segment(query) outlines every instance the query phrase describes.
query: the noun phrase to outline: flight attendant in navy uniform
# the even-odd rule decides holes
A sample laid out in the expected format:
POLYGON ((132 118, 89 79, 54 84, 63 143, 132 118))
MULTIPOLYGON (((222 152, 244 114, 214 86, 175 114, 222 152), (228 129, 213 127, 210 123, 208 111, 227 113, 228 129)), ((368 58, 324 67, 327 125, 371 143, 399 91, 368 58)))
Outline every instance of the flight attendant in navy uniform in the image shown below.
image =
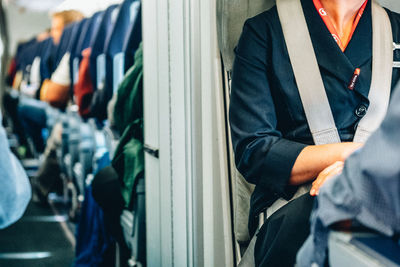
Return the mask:
MULTIPOLYGON (((302 104, 291 65, 276 6, 246 21, 241 37, 235 51, 236 55, 232 77, 232 87, 230 109, 230 124, 237 168, 247 181, 256 185, 251 201, 249 228, 251 236, 256 232, 258 224, 258 216, 280 198, 290 200, 300 185, 312 182, 319 173, 336 162, 342 161, 362 144, 352 142, 358 122, 365 116, 369 106, 368 94, 370 89, 372 69, 372 35, 371 0, 300 0, 302 6, 328 99, 342 143, 323 145, 314 145, 302 104), (353 86, 348 86, 355 74, 359 74, 353 86)), ((313 198, 308 193, 284 206, 267 219, 258 234, 255 249, 255 261, 257 266, 293 266, 297 252, 309 233, 309 217, 313 203, 313 198)), ((394 43, 400 43, 400 15, 387 10, 392 27, 394 43)), ((393 68, 392 89, 399 78, 399 69, 393 68)), ((394 62, 400 61, 400 51, 394 50, 394 62)))

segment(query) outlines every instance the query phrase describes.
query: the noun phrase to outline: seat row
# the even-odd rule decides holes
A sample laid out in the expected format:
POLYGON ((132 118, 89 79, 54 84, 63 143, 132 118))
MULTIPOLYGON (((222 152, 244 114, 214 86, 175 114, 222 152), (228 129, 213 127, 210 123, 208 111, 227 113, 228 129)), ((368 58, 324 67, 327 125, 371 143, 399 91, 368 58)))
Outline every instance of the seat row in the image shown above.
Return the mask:
MULTIPOLYGON (((135 54, 140 54, 141 32, 141 3, 137 0, 126 0, 118 5, 112 5, 105 10, 97 12, 93 16, 70 24, 64 28, 59 44, 55 45, 50 37, 40 42, 33 40, 19 45, 15 58, 16 72, 12 86, 20 92, 19 98, 33 97, 39 98, 42 93, 44 81, 48 79, 68 86, 68 105, 54 108, 51 101, 46 109, 46 125, 42 135, 47 144, 54 137, 59 145, 55 148, 63 179, 63 199, 70 204, 70 217, 79 221, 86 216, 82 213, 88 197, 87 191, 98 173, 107 166, 113 166, 112 161, 117 161, 114 156, 119 148, 119 156, 129 158, 126 154, 132 146, 131 139, 138 141, 139 156, 142 151, 142 140, 135 135, 126 135, 124 131, 142 131, 142 111, 128 118, 132 120, 121 126, 121 118, 113 118, 126 115, 113 110, 115 102, 120 106, 125 106, 127 115, 134 109, 142 109, 136 103, 138 98, 141 102, 141 75, 136 75, 137 70, 142 66, 135 61, 135 54), (120 136, 128 136, 127 147, 120 143, 120 136), (120 90, 124 91, 124 96, 118 96, 120 90), (128 94, 134 96, 124 98, 128 94)), ((122 234, 126 242, 118 247, 126 245, 131 252, 130 264, 145 264, 145 243, 144 176, 142 169, 138 175, 125 172, 126 166, 120 165, 115 167, 124 201, 121 217, 122 234), (134 182, 129 182, 126 177, 130 178, 134 182), (123 194, 128 190, 128 196, 123 194)))

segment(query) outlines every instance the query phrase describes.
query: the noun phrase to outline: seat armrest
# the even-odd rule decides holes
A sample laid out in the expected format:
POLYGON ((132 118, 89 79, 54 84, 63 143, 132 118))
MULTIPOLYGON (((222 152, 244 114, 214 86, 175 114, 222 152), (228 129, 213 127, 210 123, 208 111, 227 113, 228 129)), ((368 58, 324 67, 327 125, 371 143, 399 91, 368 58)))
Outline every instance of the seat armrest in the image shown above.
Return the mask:
POLYGON ((400 245, 390 238, 375 233, 361 232, 354 232, 350 233, 333 231, 330 235, 328 243, 329 253, 329 264, 331 267, 350 266, 354 267, 361 266, 381 267, 386 266, 391 266, 396 267, 400 266, 400 245))

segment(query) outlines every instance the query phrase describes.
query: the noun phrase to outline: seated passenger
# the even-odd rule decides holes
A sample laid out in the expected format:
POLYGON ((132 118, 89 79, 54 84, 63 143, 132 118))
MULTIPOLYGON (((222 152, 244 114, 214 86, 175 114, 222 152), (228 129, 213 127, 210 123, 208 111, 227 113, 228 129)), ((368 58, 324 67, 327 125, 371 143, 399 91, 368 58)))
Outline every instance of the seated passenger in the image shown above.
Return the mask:
MULTIPOLYGON (((4 92, 3 101, 5 112, 5 116, 11 124, 13 131, 17 136, 20 146, 25 148, 25 149, 29 147, 27 143, 25 134, 18 115, 18 100, 19 94, 17 91, 18 89, 21 95, 34 97, 40 86, 41 81, 40 76, 40 58, 37 54, 32 63, 31 64, 29 76, 27 84, 23 87, 21 83, 20 88, 13 88, 17 90, 7 90, 4 92)), ((23 49, 19 48, 16 55, 12 60, 9 68, 7 82, 11 88, 17 69, 17 60, 21 66, 21 58, 26 53, 22 53, 23 49)), ((29 51, 32 53, 40 53, 44 48, 45 39, 49 39, 49 32, 46 31, 39 34, 35 37, 36 43, 30 46, 36 46, 36 49, 29 51)), ((25 156, 29 153, 29 149, 26 153, 21 153, 21 156, 25 156)))
MULTIPOLYGON (((31 67, 31 71, 29 79, 30 86, 24 90, 26 90, 27 91, 23 92, 21 88, 21 93, 24 93, 31 96, 34 97, 36 96, 42 82, 40 72, 40 55, 36 55, 33 62, 31 67)), ((50 38, 50 28, 49 30, 38 34, 36 38, 39 43, 41 43, 41 47, 39 52, 40 54, 43 50, 47 39, 50 38)))
MULTIPOLYGON (((254 256, 256 266, 293 266, 295 262, 295 255, 309 234, 309 217, 313 203, 313 198, 307 194, 290 202, 282 207, 277 201, 284 203, 292 199, 300 186, 310 184, 324 169, 338 161, 344 161, 345 157, 362 145, 353 141, 357 127, 365 116, 372 101, 369 96, 373 67, 372 0, 362 0, 300 0, 324 87, 337 130, 339 143, 316 144, 312 135, 291 63, 277 8, 277 6, 247 21, 236 49, 236 57, 233 70, 230 110, 230 121, 236 164, 238 169, 247 181, 256 185, 250 204, 249 231, 252 236, 256 232, 261 214, 266 211, 266 220, 259 232, 255 243, 254 256), (349 86, 353 76, 355 83, 349 86)), ((394 43, 400 42, 400 15, 386 10, 392 26, 394 43)), ((400 74, 397 68, 387 82, 387 91, 393 90, 389 86, 399 80, 400 74)), ((394 60, 399 61, 400 57, 396 52, 394 60)))
MULTIPOLYGON (((69 70, 65 66, 69 66, 68 57, 63 57, 59 65, 52 75, 50 80, 44 81, 40 92, 41 100, 21 98, 18 111, 21 121, 28 136, 32 138, 36 150, 40 153, 44 151, 44 141, 42 135, 42 131, 47 125, 47 115, 46 110, 49 106, 49 104, 57 108, 65 108, 69 96, 68 92, 70 84, 69 70)), ((74 10, 70 10, 53 14, 52 19, 51 37, 52 36, 55 46, 59 44, 64 27, 74 21, 82 19, 82 14, 74 10)))
MULTIPOLYGON (((53 106, 59 108, 65 108, 69 99, 69 90, 71 83, 71 79, 69 69, 69 54, 60 55, 60 61, 56 69, 52 74, 50 79, 45 80, 42 86, 40 94, 40 100, 47 102, 53 106)), ((51 33, 53 41, 56 45, 59 45, 63 32, 64 28, 68 25, 83 18, 83 16, 80 12, 71 10, 54 13, 52 16, 52 24, 51 33)))
MULTIPOLYGON (((90 91, 90 76, 88 76, 88 58, 91 49, 90 47, 91 41, 94 37, 97 30, 98 20, 102 18, 101 12, 99 12, 94 14, 91 18, 83 20, 74 26, 72 37, 70 41, 68 51, 61 60, 60 67, 55 71, 57 72, 60 68, 67 71, 61 71, 55 76, 66 77, 74 90, 74 102, 79 106, 79 111, 82 116, 88 114, 83 114, 81 109, 83 100, 76 93, 77 87, 81 87, 81 90, 85 92, 90 91), (73 78, 71 77, 74 70, 70 69, 67 61, 63 60, 70 57, 71 68, 74 64, 72 58, 77 59, 74 54, 84 58, 80 62, 79 71, 77 79, 77 83, 73 86, 73 78)), ((46 202, 48 194, 53 190, 62 189, 61 168, 56 152, 62 143, 62 137, 63 127, 61 122, 57 122, 52 128, 51 134, 47 140, 43 158, 43 163, 40 167, 37 175, 34 180, 35 192, 41 201, 46 202)), ((62 39, 65 39, 65 30, 62 39)), ((76 164, 74 162, 70 164, 76 164)))
POLYGON ((386 117, 381 126, 369 139, 363 148, 352 154, 345 162, 338 162, 329 167, 320 174, 314 183, 312 194, 318 194, 317 203, 311 217, 311 234, 299 252, 297 266, 323 266, 326 259, 327 240, 330 227, 336 224, 351 225, 351 221, 355 221, 384 235, 391 237, 400 234, 400 167, 400 145, 399 141, 400 129, 400 93, 398 88, 394 94, 386 117))

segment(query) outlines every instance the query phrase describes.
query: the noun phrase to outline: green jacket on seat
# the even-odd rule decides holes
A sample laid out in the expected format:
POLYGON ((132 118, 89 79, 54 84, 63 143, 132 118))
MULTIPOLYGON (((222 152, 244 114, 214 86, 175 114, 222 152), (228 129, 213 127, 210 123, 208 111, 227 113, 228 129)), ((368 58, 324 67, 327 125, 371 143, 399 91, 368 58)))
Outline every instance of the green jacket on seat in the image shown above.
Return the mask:
POLYGON ((142 120, 138 119, 127 127, 121 138, 116 150, 112 163, 112 165, 118 174, 121 185, 121 192, 125 203, 125 207, 128 208, 132 207, 132 193, 138 179, 144 175, 144 163, 143 140, 143 135, 142 120))
POLYGON ((123 133, 128 125, 134 121, 139 118, 143 118, 143 60, 142 45, 140 45, 135 54, 135 59, 134 64, 127 72, 117 91, 117 99, 114 110, 114 115, 115 125, 121 135, 123 133))
POLYGON ((112 161, 112 165, 118 174, 121 185, 121 192, 127 209, 131 208, 133 199, 132 195, 138 179, 144 175, 143 129, 143 70, 142 45, 140 45, 135 54, 135 63, 127 72, 117 91, 117 98, 114 110, 114 118, 115 126, 122 136, 119 142, 112 161))

